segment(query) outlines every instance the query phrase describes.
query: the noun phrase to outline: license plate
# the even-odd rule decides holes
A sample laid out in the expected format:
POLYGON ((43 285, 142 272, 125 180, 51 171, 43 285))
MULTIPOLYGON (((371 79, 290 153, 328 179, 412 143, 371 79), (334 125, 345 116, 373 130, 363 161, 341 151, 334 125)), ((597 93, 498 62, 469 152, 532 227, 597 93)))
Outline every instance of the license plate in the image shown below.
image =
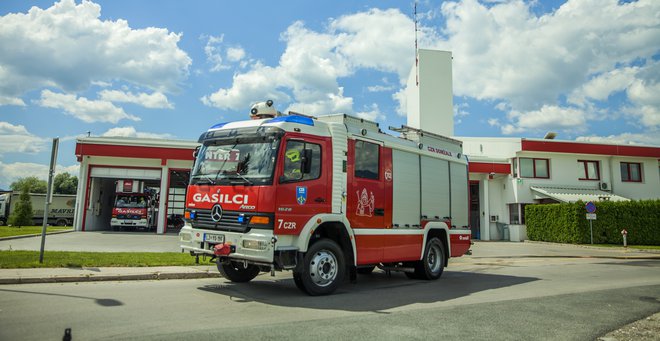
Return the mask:
POLYGON ((204 236, 204 241, 212 243, 223 243, 224 241, 224 235, 218 234, 213 234, 205 233, 204 236))

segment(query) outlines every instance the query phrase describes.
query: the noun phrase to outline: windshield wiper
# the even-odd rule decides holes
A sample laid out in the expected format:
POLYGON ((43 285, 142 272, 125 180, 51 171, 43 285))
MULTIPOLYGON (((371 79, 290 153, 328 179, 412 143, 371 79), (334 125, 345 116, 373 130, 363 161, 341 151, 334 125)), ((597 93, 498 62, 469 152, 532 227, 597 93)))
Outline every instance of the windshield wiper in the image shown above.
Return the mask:
POLYGON ((216 181, 211 178, 207 175, 199 175, 197 176, 202 179, 197 180, 194 184, 206 184, 215 185, 216 183, 216 181))
POLYGON ((241 174, 237 171, 231 173, 233 179, 239 178, 243 180, 250 185, 253 185, 253 182, 241 174), (234 174, 237 177, 233 177, 234 174))

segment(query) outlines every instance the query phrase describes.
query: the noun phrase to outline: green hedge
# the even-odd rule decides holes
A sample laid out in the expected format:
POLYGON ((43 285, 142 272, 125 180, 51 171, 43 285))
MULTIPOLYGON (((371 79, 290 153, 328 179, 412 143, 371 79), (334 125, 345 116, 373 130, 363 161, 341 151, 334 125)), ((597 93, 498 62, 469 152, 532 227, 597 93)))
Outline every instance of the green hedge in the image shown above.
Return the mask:
MULTIPOLYGON (((593 221, 593 243, 598 244, 622 244, 621 230, 626 229, 628 233, 627 242, 631 245, 660 245, 660 200, 643 200, 641 201, 615 202, 595 202, 597 219, 593 221)), ((579 201, 575 203, 532 205, 525 206, 525 217, 527 228, 527 235, 530 240, 567 243, 584 244, 590 243, 590 227, 586 215, 585 202, 579 201)))

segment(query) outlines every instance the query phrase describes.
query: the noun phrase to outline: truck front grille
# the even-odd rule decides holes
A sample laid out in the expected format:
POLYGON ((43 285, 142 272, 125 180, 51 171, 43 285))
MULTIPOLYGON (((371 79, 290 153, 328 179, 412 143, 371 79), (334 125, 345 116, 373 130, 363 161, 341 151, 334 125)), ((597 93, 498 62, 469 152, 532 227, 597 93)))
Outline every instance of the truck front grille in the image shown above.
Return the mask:
POLYGON ((211 219, 211 210, 193 210, 195 211, 190 215, 195 217, 191 221, 192 228, 245 233, 250 231, 251 228, 270 229, 272 230, 274 225, 274 214, 270 213, 241 212, 235 211, 223 211, 220 221, 216 222, 211 219), (262 224, 257 225, 250 224, 250 219, 255 216, 268 216, 270 224, 266 225, 262 224))

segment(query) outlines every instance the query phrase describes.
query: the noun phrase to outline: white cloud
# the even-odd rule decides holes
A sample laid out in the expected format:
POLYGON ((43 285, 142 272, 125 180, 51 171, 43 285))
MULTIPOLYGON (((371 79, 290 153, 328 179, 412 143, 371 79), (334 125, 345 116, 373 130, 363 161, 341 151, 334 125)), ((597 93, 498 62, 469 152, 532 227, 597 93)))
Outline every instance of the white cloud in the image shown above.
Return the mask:
POLYGON ((227 60, 231 62, 238 62, 245 58, 246 54, 245 50, 243 48, 239 47, 229 47, 226 52, 227 60))
POLYGON ((15 97, 4 96, 0 95, 0 106, 7 105, 24 106, 26 105, 24 101, 21 98, 15 97))
POLYGON ((22 125, 14 125, 10 123, 0 121, 0 155, 8 153, 37 153, 45 149, 47 139, 41 138, 29 133, 27 129, 22 125))
POLYGON ((36 102, 43 107, 61 109, 67 114, 75 117, 87 123, 96 122, 103 122, 116 123, 123 119, 127 119, 137 121, 141 120, 139 118, 125 113, 123 109, 115 106, 111 102, 102 100, 91 100, 71 94, 65 94, 55 93, 49 90, 43 90, 41 94, 41 99, 36 102))
MULTIPOLYGON (((234 74, 232 86, 219 89, 215 92, 200 99, 204 104, 222 109, 245 110, 252 101, 263 99, 272 99, 279 103, 289 103, 289 107, 319 114, 337 112, 353 113, 353 98, 344 96, 338 79, 352 76, 357 70, 366 68, 384 72, 396 73, 400 80, 407 77, 414 54, 411 44, 414 38, 413 22, 408 16, 395 9, 386 10, 372 9, 364 12, 353 14, 330 20, 325 31, 317 32, 306 28, 302 22, 293 22, 281 36, 281 40, 287 44, 277 66, 268 66, 256 61, 246 72, 234 74)), ((387 89, 374 87, 368 91, 384 91, 387 89)))
POLYGON ((219 36, 207 36, 207 42, 204 48, 204 51, 207 58, 207 62, 211 64, 210 72, 215 72, 227 69, 229 69, 229 66, 223 64, 223 58, 222 58, 220 45, 224 39, 224 35, 219 36))
POLYGON ((375 122, 384 121, 385 119, 385 115, 380 111, 379 107, 376 103, 372 103, 370 107, 364 110, 370 110, 368 111, 357 112, 356 115, 357 117, 372 121, 377 121, 375 122))
MULTIPOLYGON (((31 163, 20 162, 12 163, 6 163, 0 162, 0 188, 5 189, 9 189, 11 183, 21 178, 33 176, 46 181, 48 178, 49 165, 45 164, 31 163)), ((63 173, 65 172, 75 176, 79 176, 79 164, 69 166, 57 165, 56 168, 56 174, 63 173)))
MULTIPOLYGON (((451 50, 453 55, 454 95, 497 101, 496 109, 509 112, 509 123, 503 125, 503 132, 509 134, 548 128, 576 131, 586 128, 586 123, 592 119, 604 119, 603 115, 585 115, 596 110, 593 101, 605 101, 618 92, 626 94, 632 106, 622 108, 646 127, 658 127, 660 104, 647 102, 660 96, 634 96, 638 93, 657 93, 654 84, 647 79, 643 87, 649 91, 636 92, 635 85, 640 83, 640 74, 651 67, 638 64, 653 64, 653 56, 658 53, 660 42, 660 2, 651 0, 624 2, 613 0, 568 0, 556 10, 542 15, 536 15, 532 9, 534 2, 512 1, 485 4, 474 0, 443 2, 441 13, 447 19, 442 38, 432 45, 436 48, 451 50), (560 108, 561 98, 566 98, 570 106, 560 108)), ((614 118, 618 108, 607 108, 614 118)), ((656 72, 653 80, 659 80, 660 73, 656 72)))
POLYGON ((140 105, 147 108, 158 109, 156 108, 165 109, 173 109, 174 107, 168 100, 167 96, 160 92, 155 92, 151 94, 143 93, 134 94, 129 92, 125 92, 117 90, 104 90, 99 93, 100 99, 105 101, 114 102, 132 103, 140 105))
POLYGON ((446 33, 447 40, 439 42, 437 46, 454 51, 454 94, 470 96, 479 99, 506 99, 520 110, 527 110, 541 103, 551 103, 561 95, 579 87, 592 75, 611 71, 619 64, 630 63, 639 58, 650 58, 660 45, 660 19, 656 15, 660 10, 660 3, 652 0, 642 0, 630 3, 620 3, 615 0, 599 1, 569 0, 556 11, 540 16, 534 15, 530 9, 531 4, 520 1, 513 1, 487 6, 479 3, 475 0, 467 0, 459 2, 445 2, 442 6, 442 13, 447 19, 446 33))
POLYGON ((138 132, 134 127, 131 126, 119 127, 112 128, 100 135, 106 137, 110 136, 119 137, 134 137, 143 138, 166 139, 172 139, 173 135, 165 133, 166 134, 162 134, 143 132, 138 132))
POLYGON ((593 135, 589 136, 581 136, 576 138, 576 141, 582 142, 603 143, 607 144, 636 145, 643 145, 660 146, 660 132, 656 131, 655 132, 637 133, 624 133, 616 135, 602 136, 597 136, 593 135))
POLYGON ((508 118, 514 124, 506 124, 502 126, 502 133, 508 135, 527 131, 558 130, 581 131, 586 130, 587 113, 578 108, 565 108, 556 106, 544 105, 541 109, 527 112, 523 112, 513 111, 508 114, 508 118))
POLYGON ((0 17, 0 76, 0 96, 14 98, 21 96, 28 91, 47 87, 58 88, 68 92, 85 90, 94 83, 121 80, 156 91, 167 92, 177 91, 181 82, 187 77, 191 58, 177 46, 182 35, 159 28, 132 29, 126 20, 100 20, 101 6, 90 1, 77 4, 72 0, 63 0, 46 9, 33 7, 26 13, 11 13, 0 17))
POLYGON ((396 87, 392 85, 377 85, 373 86, 369 86, 367 87, 367 91, 372 92, 389 92, 397 89, 396 88, 396 87))

